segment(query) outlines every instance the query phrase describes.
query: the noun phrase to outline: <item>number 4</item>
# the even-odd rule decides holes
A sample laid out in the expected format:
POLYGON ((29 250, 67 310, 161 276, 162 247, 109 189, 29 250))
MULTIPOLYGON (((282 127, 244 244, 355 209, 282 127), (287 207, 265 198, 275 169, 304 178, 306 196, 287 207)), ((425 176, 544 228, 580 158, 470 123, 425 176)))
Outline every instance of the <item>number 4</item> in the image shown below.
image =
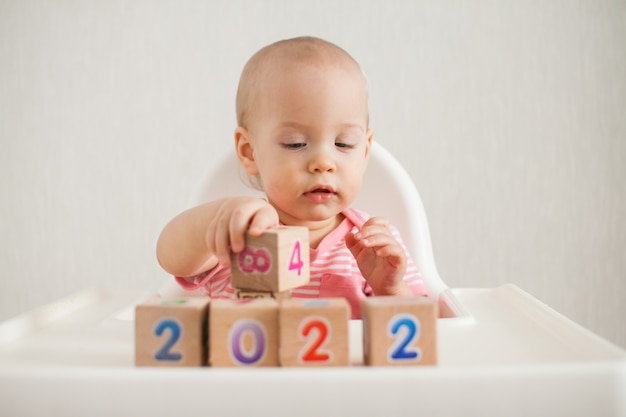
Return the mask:
POLYGON ((299 277, 302 273, 302 268, 304 267, 304 263, 302 259, 301 252, 301 248, 300 241, 296 241, 294 245, 291 253, 290 258, 288 269, 289 271, 296 270, 299 277))

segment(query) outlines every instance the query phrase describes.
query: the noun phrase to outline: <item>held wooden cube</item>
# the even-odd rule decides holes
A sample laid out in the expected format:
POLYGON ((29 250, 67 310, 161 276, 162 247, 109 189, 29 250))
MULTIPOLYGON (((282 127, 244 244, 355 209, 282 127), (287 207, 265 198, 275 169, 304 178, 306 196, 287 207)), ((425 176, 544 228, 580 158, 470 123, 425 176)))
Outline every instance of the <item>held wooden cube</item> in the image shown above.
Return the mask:
POLYGON ((258 237, 246 236, 246 244, 243 251, 231 254, 231 282, 233 287, 240 289, 278 293, 309 283, 309 254, 308 231, 307 227, 290 227, 282 226, 268 230, 258 237))
POLYGON ((209 299, 205 298, 193 298, 163 299, 159 297, 155 297, 135 306, 135 365, 140 366, 205 366, 207 359, 207 331, 206 324, 209 299))
POLYGON ((405 365, 437 365, 437 342, 436 329, 437 307, 434 301, 425 297, 381 296, 365 298, 362 305, 364 356, 364 361, 366 365, 384 366, 405 365))
POLYGON ((350 314, 350 308, 348 302, 343 298, 320 298, 316 299, 298 299, 282 300, 280 306, 280 366, 301 366, 305 367, 326 366, 349 366, 349 343, 348 326, 350 314))
POLYGON ((278 366, 278 302, 271 298, 260 298, 258 299, 228 300, 212 300, 209 312, 209 366, 226 367, 270 366, 278 366))

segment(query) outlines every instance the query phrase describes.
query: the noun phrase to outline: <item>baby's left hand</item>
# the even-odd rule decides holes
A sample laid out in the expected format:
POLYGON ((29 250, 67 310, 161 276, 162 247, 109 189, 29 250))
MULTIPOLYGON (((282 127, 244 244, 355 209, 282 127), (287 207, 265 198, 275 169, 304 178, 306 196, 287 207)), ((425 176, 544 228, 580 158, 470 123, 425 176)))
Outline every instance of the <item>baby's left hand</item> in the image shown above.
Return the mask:
POLYGON ((375 295, 411 295, 410 290, 403 280, 406 267, 406 256, 402 246, 393 236, 389 227, 387 220, 379 217, 373 217, 366 222, 360 231, 354 234, 348 233, 345 238, 347 246, 355 258, 362 274, 374 291, 375 295))

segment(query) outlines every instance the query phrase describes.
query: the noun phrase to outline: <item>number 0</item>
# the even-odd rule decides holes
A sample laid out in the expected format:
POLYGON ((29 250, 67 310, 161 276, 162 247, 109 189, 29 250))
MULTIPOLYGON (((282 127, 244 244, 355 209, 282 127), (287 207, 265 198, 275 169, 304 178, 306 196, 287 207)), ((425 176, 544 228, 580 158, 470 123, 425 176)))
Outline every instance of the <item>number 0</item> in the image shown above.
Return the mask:
POLYGON ((262 361, 266 354, 267 350, 267 336, 265 328, 261 322, 251 319, 241 319, 234 323, 229 332, 228 339, 228 345, 229 353, 234 362, 241 365, 254 365, 262 361), (250 336, 253 343, 250 349, 244 348, 244 339, 246 335, 250 336))

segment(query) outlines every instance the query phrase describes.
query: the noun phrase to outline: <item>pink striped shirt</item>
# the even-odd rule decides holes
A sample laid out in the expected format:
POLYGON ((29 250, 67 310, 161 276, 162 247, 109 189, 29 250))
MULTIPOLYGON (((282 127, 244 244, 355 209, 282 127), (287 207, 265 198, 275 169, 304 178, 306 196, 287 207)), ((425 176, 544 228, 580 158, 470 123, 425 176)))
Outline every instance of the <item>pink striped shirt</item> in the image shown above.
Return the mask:
MULTIPOLYGON (((347 209, 342 213, 345 217, 342 223, 322 240, 316 249, 310 249, 310 282, 300 287, 292 289, 291 293, 294 298, 345 297, 350 304, 352 309, 352 319, 361 318, 361 310, 360 306, 362 298, 374 295, 373 291, 361 273, 355 259, 345 243, 346 234, 360 229, 369 217, 364 213, 354 209, 347 209)), ((212 270, 189 278, 176 277, 177 282, 186 290, 195 290, 202 287, 210 298, 235 298, 235 292, 230 281, 230 268, 218 266, 212 270)), ((424 286, 421 274, 414 263, 396 228, 392 227, 392 235, 404 248, 407 258, 407 268, 405 273, 404 280, 415 295, 427 296, 427 292, 424 286)))

